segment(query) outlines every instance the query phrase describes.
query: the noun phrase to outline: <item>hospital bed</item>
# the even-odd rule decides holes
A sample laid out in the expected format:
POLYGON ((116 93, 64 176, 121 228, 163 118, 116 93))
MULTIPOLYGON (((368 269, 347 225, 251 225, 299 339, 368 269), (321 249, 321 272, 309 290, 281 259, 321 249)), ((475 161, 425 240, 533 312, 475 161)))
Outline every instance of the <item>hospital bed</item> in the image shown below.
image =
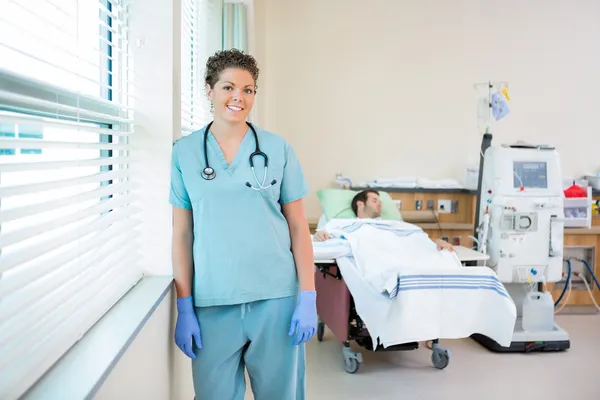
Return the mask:
MULTIPOLYGON (((455 315, 451 311, 448 316, 441 315, 447 306, 421 307, 415 296, 423 295, 415 290, 408 294, 411 298, 401 297, 390 299, 374 294, 364 294, 369 290, 352 271, 356 270, 353 257, 348 255, 348 246, 340 241, 333 240, 314 244, 315 270, 315 278, 317 294, 317 310, 319 318, 317 339, 322 342, 326 326, 343 345, 343 367, 349 373, 356 373, 363 360, 361 353, 353 352, 349 344, 353 342, 371 352, 413 350, 419 348, 419 342, 432 342, 432 362, 435 368, 443 369, 448 366, 450 359, 450 352, 439 345, 439 336, 431 336, 436 332, 442 332, 442 338, 461 338, 470 336, 470 329, 480 329, 493 335, 496 330, 495 322, 484 321, 482 325, 470 320, 457 329, 445 329, 455 315), (417 325, 422 325, 424 320, 431 321, 440 318, 438 327, 434 321, 432 329, 416 327, 393 342, 381 343, 377 335, 371 332, 365 320, 369 316, 372 322, 377 320, 370 314, 382 311, 380 321, 387 321, 395 326, 404 325, 411 320, 417 325), (356 295, 365 300, 365 296, 378 296, 376 300, 382 306, 366 307, 364 302, 357 305, 356 295), (398 305, 401 309, 399 313, 407 315, 399 316, 398 305), (411 334, 414 340, 407 339, 411 334)), ((465 310, 473 320, 484 314, 479 308, 491 307, 484 312, 494 312, 494 308, 501 308, 498 325, 503 331, 497 339, 501 341, 506 339, 512 331, 511 321, 516 317, 512 302, 508 296, 508 300, 489 300, 495 294, 484 294, 481 307, 465 310), (498 307, 497 301, 505 302, 498 307)), ((487 259, 486 255, 461 246, 456 246, 456 254, 463 266, 467 263, 472 265, 487 259)), ((459 270, 476 271, 473 276, 495 279, 495 274, 487 267, 465 267, 459 270)), ((457 303, 456 307, 463 307, 464 302, 472 302, 475 297, 457 303)), ((451 290, 437 289, 446 292, 445 299, 452 298, 451 290)), ((402 296, 406 296, 408 292, 402 292, 402 296)), ((499 287, 502 283, 493 283, 499 287)), ((381 331, 382 326, 376 328, 381 331)))

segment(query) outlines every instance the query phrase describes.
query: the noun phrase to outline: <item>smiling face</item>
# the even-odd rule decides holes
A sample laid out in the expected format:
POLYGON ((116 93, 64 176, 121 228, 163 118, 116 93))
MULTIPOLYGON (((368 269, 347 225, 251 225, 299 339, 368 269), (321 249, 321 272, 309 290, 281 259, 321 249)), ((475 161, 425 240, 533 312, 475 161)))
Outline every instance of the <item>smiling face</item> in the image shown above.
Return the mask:
POLYGON ((209 98, 213 104, 214 110, 214 118, 230 123, 236 123, 245 122, 253 107, 255 96, 255 82, 251 73, 243 69, 233 68, 227 68, 220 73, 219 78, 212 88, 207 85, 207 93, 209 98))

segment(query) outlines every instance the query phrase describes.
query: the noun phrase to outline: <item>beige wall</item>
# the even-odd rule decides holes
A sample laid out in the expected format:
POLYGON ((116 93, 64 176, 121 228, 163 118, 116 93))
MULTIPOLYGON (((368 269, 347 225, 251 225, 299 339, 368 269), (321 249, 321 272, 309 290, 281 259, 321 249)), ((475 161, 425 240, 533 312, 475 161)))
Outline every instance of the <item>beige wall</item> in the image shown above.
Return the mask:
POLYGON ((320 211, 314 191, 330 184, 338 171, 358 182, 384 177, 415 176, 435 179, 449 177, 463 180, 465 165, 478 161, 480 138, 477 127, 474 83, 490 80, 507 80, 510 84, 512 114, 494 128, 495 142, 530 141, 556 145, 561 155, 564 175, 577 176, 600 169, 596 153, 600 144, 597 120, 600 88, 600 2, 593 0, 564 1, 560 0, 458 0, 452 1, 362 0, 255 0, 256 55, 262 66, 258 105, 259 124, 288 138, 299 154, 313 193, 308 202, 308 217, 317 217, 320 211))
POLYGON ((94 400, 144 399, 149 400, 188 400, 194 397, 190 360, 176 346, 173 339, 174 328, 176 321, 176 314, 174 310, 175 298, 174 290, 171 290, 158 307, 127 349, 96 394, 94 400))
POLYGON ((170 330, 164 328, 169 326, 171 302, 168 297, 156 310, 119 361, 95 396, 94 400, 131 399, 137 398, 152 399, 168 399, 171 395, 171 377, 172 371, 170 363, 170 348, 166 345, 169 341, 170 330))

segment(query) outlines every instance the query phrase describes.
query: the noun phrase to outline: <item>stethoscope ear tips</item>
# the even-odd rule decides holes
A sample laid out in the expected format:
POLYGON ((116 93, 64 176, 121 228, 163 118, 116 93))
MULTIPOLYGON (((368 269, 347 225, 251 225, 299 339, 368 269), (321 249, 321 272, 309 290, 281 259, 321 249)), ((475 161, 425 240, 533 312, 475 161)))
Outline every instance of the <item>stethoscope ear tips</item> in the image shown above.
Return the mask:
POLYGON ((257 191, 264 190, 265 190, 274 185, 278 182, 275 179, 271 181, 270 185, 266 186, 262 186, 262 185, 257 188, 252 186, 249 182, 246 182, 246 186, 257 191))

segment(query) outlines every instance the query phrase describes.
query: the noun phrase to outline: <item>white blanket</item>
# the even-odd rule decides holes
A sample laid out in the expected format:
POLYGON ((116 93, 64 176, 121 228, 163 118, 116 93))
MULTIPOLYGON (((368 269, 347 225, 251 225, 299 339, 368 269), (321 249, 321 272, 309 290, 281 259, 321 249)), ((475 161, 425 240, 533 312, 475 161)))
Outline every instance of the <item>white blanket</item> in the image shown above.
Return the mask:
POLYGON ((493 339, 503 346, 508 346, 511 342, 516 316, 516 306, 493 271, 486 267, 463 267, 454 253, 437 250, 436 246, 419 227, 404 222, 365 220, 333 220, 324 228, 336 238, 319 244, 314 242, 315 260, 335 258, 346 283, 354 299, 358 314, 364 320, 375 343, 379 340, 385 347, 397 344, 435 339, 452 339, 469 337, 472 333, 481 333, 493 339))

